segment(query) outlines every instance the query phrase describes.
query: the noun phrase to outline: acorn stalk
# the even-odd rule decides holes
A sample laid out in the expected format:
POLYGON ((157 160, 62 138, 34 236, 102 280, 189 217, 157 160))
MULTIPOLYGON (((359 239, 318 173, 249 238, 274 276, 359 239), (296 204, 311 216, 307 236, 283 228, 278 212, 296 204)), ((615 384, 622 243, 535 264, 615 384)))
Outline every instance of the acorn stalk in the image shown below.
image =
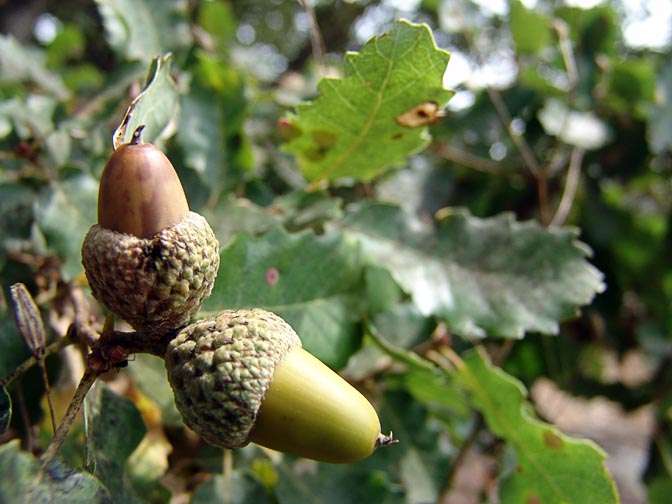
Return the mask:
POLYGON ((302 348, 300 340, 290 325, 273 313, 259 309, 247 310, 225 310, 215 317, 203 319, 182 329, 168 345, 165 362, 178 409, 187 425, 212 445, 228 448, 239 448, 251 442, 276 450, 324 462, 347 463, 358 461, 370 455, 376 447, 394 442, 392 437, 381 434, 378 417, 373 407, 364 396, 337 374, 302 348))
POLYGON ((196 314, 204 300, 210 295, 219 265, 219 244, 207 221, 197 213, 190 211, 180 180, 168 158, 156 146, 140 141, 142 126, 135 131, 132 141, 122 145, 110 155, 101 176, 98 201, 98 224, 93 226, 86 235, 82 248, 82 260, 92 294, 112 312, 126 320, 138 331, 158 337, 182 327, 196 314))

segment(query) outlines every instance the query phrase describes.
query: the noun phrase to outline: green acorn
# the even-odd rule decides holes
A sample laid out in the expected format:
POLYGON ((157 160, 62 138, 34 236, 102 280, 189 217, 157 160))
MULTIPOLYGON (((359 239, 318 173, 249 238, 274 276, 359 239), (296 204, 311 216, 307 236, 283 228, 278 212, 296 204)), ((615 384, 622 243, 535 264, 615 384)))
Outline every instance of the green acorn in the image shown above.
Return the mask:
POLYGON ((112 312, 129 322, 138 331, 158 337, 186 325, 211 293, 219 266, 219 244, 210 226, 201 215, 190 211, 182 186, 173 166, 165 155, 154 145, 140 142, 141 127, 135 131, 132 142, 122 145, 112 153, 102 173, 98 199, 98 224, 93 226, 86 235, 82 248, 82 261, 92 294, 112 312))
POLYGON ((213 317, 198 321, 182 329, 168 345, 165 360, 169 381, 173 389, 176 403, 185 423, 211 445, 227 448, 239 448, 251 442, 276 450, 324 462, 347 463, 358 461, 370 455, 376 447, 392 443, 392 436, 381 435, 379 419, 372 405, 354 388, 324 364, 303 349, 299 338, 290 325, 273 313, 259 309, 246 310, 226 310, 213 317))

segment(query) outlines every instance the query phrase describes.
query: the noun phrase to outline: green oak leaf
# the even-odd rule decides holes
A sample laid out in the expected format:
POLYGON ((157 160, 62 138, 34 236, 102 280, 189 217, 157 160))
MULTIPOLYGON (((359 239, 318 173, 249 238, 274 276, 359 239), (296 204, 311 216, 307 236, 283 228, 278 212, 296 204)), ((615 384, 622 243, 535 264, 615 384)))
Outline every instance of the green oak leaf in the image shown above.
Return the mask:
POLYGON ((60 100, 69 99, 70 93, 58 73, 54 73, 46 68, 46 54, 40 49, 23 45, 11 35, 0 35, 0 82, 24 82, 28 81, 34 83, 60 100))
POLYGON ((49 248, 64 261, 63 268, 64 277, 68 279, 74 278, 82 272, 81 255, 81 244, 90 227, 96 222, 96 214, 98 187, 98 182, 90 174, 81 173, 52 184, 42 190, 34 205, 35 221, 46 237, 49 248))
POLYGON ((87 395, 85 402, 85 422, 87 441, 87 456, 91 471, 99 480, 103 482, 116 502, 139 503, 139 499, 130 491, 129 486, 125 481, 125 468, 128 458, 138 445, 146 433, 146 427, 140 413, 131 400, 115 394, 108 386, 97 382, 87 395))
POLYGON ((192 41, 188 23, 185 3, 175 0, 95 0, 104 25, 106 37, 110 45, 119 56, 131 60, 136 59, 146 61, 158 54, 186 47, 192 41))
POLYGON ((522 338, 527 330, 553 334, 558 332, 558 321, 575 316, 578 308, 590 302, 595 294, 603 290, 602 274, 585 259, 590 252, 587 247, 576 239, 577 230, 568 228, 545 229, 535 222, 517 222, 510 213, 486 219, 475 218, 464 209, 452 209, 433 227, 424 227, 397 206, 374 203, 354 206, 339 225, 349 237, 361 243, 365 260, 370 264, 388 268, 393 278, 411 297, 423 315, 434 315, 444 319, 451 330, 465 337, 495 336, 509 338, 522 338))
POLYGON ((275 312, 289 322, 301 338, 306 349, 328 364, 341 368, 359 343, 356 323, 359 319, 357 308, 362 278, 362 268, 357 244, 344 240, 340 232, 319 236, 310 231, 290 234, 278 227, 263 235, 255 238, 244 233, 221 251, 220 269, 212 294, 203 306, 199 316, 213 315, 223 309, 259 307, 275 312))
POLYGON ((46 504, 60 502, 66 502, 70 504, 111 504, 115 502, 101 482, 87 472, 77 471, 64 465, 57 459, 50 463, 45 471, 41 472, 40 461, 29 453, 21 451, 19 445, 20 441, 17 439, 0 446, 0 499, 1 503, 19 503, 46 504))
POLYGON ((475 351, 469 351, 463 357, 463 361, 457 366, 456 379, 469 394, 474 407, 482 413, 486 423, 491 432, 507 441, 516 454, 516 468, 503 482, 500 490, 501 502, 527 504, 534 502, 549 504, 596 502, 603 504, 618 503, 618 498, 615 485, 605 466, 605 453, 591 441, 572 438, 562 433, 555 427, 539 420, 531 414, 530 404, 525 401, 526 390, 520 382, 497 367, 490 364, 483 355, 475 351))
POLYGON ((113 135, 113 143, 115 150, 121 144, 130 142, 134 132, 138 126, 143 125, 142 137, 143 141, 156 143, 171 120, 178 104, 179 97, 177 88, 173 79, 170 74, 172 59, 172 54, 167 53, 162 56, 156 56, 151 62, 146 80, 144 89, 130 104, 121 123, 113 135))
POLYGON ((369 180, 391 166, 402 164, 406 158, 427 146, 430 138, 426 128, 453 93, 443 87, 443 77, 450 56, 448 52, 437 48, 430 28, 400 19, 388 33, 370 40, 359 53, 347 53, 344 63, 344 76, 340 78, 325 78, 317 85, 321 95, 312 103, 299 105, 296 115, 289 118, 290 140, 285 146, 286 150, 296 156, 300 169, 308 180, 331 180, 348 177, 361 180, 369 180))

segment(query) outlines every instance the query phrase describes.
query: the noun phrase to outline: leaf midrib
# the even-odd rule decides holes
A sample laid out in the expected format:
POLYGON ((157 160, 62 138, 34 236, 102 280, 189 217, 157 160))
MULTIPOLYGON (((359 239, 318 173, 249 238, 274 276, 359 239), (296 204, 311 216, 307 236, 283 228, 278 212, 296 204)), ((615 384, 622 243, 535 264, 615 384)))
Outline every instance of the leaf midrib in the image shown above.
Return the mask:
MULTIPOLYGON (((349 158, 353 152, 357 150, 366 137, 377 117, 383 102, 382 97, 389 81, 393 65, 393 58, 388 58, 388 63, 384 79, 376 96, 376 102, 366 122, 358 134, 353 140, 348 148, 344 151, 328 166, 323 171, 323 178, 329 179, 334 172, 338 170, 345 160, 349 158)), ((393 46, 393 52, 396 50, 399 36, 396 31, 393 46)), ((375 42, 378 53, 382 55, 378 50, 378 41, 375 42)), ((360 75, 354 63, 353 68, 357 71, 357 75, 360 75)))

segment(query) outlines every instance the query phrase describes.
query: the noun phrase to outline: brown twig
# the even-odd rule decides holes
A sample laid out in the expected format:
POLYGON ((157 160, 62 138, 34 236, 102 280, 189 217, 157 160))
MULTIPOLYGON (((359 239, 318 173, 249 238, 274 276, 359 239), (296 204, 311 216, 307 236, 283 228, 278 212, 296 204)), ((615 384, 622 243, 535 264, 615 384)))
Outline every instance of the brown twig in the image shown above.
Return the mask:
POLYGON ((572 152, 566 177, 565 184, 561 200, 555 214, 550 222, 550 226, 559 226, 563 225, 567 218, 572 206, 576 193, 580 176, 583 159, 585 152, 583 148, 575 147, 572 152))
POLYGON ((433 150, 438 155, 447 160, 458 164, 481 172, 493 174, 498 174, 503 172, 502 166, 497 162, 471 153, 465 150, 459 149, 443 143, 441 143, 434 146, 433 150))
POLYGON ((325 55, 326 51, 322 35, 318 25, 314 10, 310 2, 305 0, 298 0, 298 2, 304 9, 309 18, 310 26, 310 34, 311 46, 315 60, 322 75, 326 73, 325 55))
POLYGON ((42 457, 41 471, 43 472, 51 463, 61 447, 74 421, 82 406, 87 393, 100 374, 87 368, 80 381, 64 417, 61 421, 51 442, 42 457))
POLYGON ((558 37, 558 41, 559 47, 567 73, 570 87, 570 92, 574 90, 579 82, 579 77, 578 70, 572 47, 571 40, 569 34, 569 29, 566 22, 560 19, 554 19, 551 24, 558 37))
MULTIPOLYGON (((513 119, 500 93, 492 87, 486 86, 486 92, 501 122, 517 149, 520 153, 527 168, 535 180, 537 189, 537 194, 539 203, 540 219, 545 226, 549 221, 548 206, 548 184, 546 175, 530 146, 525 139, 523 135, 517 133, 513 128, 512 121, 513 119)), ((476 58, 478 62, 482 65, 484 61, 481 52, 477 47, 472 33, 466 30, 463 34, 471 52, 476 58)))

